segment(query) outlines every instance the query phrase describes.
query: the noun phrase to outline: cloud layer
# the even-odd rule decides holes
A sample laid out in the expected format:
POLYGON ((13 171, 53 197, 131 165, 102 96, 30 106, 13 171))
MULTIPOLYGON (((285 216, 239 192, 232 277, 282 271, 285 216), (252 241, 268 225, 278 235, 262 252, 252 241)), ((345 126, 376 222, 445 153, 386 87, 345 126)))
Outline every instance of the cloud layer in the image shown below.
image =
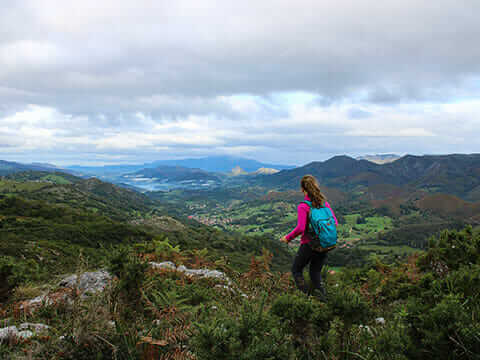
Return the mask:
POLYGON ((480 2, 470 0, 425 2, 403 1, 274 1, 133 1, 115 0, 71 2, 49 0, 7 1, 0 18, 0 158, 23 161, 90 162, 148 161, 154 159, 226 153, 299 164, 338 153, 359 154, 374 152, 426 153, 473 152, 480 146, 475 133, 480 127, 480 47, 476 46, 480 33, 477 16, 480 11, 480 2))

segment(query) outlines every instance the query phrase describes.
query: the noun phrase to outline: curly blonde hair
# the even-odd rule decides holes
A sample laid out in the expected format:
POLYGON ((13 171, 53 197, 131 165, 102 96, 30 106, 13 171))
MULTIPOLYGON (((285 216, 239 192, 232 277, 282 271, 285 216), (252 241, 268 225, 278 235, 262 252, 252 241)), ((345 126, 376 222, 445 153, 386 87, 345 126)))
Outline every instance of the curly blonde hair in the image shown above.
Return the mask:
POLYGON ((301 188, 306 191, 308 195, 312 202, 312 206, 315 208, 319 208, 324 206, 327 199, 325 195, 321 191, 319 187, 318 183, 316 179, 313 175, 305 175, 301 180, 301 188))

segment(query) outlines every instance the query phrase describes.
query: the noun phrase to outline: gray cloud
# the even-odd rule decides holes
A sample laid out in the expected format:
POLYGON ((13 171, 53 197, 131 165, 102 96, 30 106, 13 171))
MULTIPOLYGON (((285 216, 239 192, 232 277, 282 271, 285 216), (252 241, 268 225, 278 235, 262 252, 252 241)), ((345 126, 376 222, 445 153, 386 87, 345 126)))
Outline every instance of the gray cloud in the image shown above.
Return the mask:
POLYGON ((471 136, 478 128, 478 112, 474 108, 480 95, 480 47, 476 46, 480 33, 477 16, 480 11, 480 2, 471 0, 425 2, 407 1, 316 1, 312 0, 288 1, 139 1, 115 0, 71 2, 55 0, 6 0, 0 15, 0 133, 18 137, 15 141, 0 136, 0 155, 37 156, 65 153, 94 154, 94 161, 113 161, 227 152, 299 163, 339 152, 459 151, 471 149, 464 143, 479 145, 471 136), (447 105, 466 99, 474 104, 456 108, 461 114, 454 114, 447 105), (450 128, 455 120, 459 125, 453 132, 450 128))
POLYGON ((480 74, 480 48, 475 45, 480 33, 477 15, 480 11, 480 3, 476 1, 439 1, 433 2, 399 1, 336 1, 335 6, 325 1, 298 1, 294 7, 290 1, 236 2, 202 1, 201 5, 190 1, 161 2, 141 1, 106 1, 99 7, 98 2, 90 0, 79 3, 45 0, 40 3, 36 1, 19 1, 1 15, 0 76, 2 83, 24 91, 55 95, 59 93, 82 97, 100 96, 123 97, 162 94, 193 96, 206 96, 241 93, 265 94, 277 91, 304 90, 335 98, 358 96, 358 92, 367 92, 373 102, 384 99, 448 96, 450 88, 459 86, 471 76, 480 74))

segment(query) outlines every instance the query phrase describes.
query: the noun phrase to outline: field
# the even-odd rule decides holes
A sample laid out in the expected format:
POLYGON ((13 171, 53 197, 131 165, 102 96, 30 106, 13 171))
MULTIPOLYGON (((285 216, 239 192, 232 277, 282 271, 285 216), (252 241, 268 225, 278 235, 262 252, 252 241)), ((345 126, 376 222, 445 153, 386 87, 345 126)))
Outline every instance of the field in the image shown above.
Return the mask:
POLYGON ((19 182, 11 180, 4 179, 0 181, 0 193, 6 194, 22 192, 31 192, 39 190, 49 185, 48 182, 37 181, 19 182))
MULTIPOLYGON (((385 212, 384 208, 375 209, 366 202, 358 201, 358 195, 353 195, 348 201, 331 203, 339 221, 338 230, 338 249, 332 257, 331 263, 340 266, 351 264, 362 264, 374 261, 378 258, 388 262, 394 261, 424 250, 428 238, 445 228, 454 228, 453 224, 413 206, 404 206, 400 214, 385 212)), ((184 193, 180 192, 156 194, 156 198, 176 208, 180 214, 210 227, 241 235, 262 235, 278 240, 296 227, 297 209, 300 197, 287 193, 278 192, 273 194, 265 188, 263 194, 259 189, 249 192, 243 189, 249 196, 242 200, 242 196, 232 191, 232 197, 227 197, 222 191, 217 194, 213 191, 184 193)), ((294 245, 292 251, 296 250, 294 245)), ((293 244, 298 244, 298 240, 293 244)))

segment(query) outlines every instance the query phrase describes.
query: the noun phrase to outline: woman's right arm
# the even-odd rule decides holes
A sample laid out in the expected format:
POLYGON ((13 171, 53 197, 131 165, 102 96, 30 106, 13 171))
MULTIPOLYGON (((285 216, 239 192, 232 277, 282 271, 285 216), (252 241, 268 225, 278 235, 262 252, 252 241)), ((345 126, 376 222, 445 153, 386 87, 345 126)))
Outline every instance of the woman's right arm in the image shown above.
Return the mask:
POLYGON ((288 242, 292 241, 295 238, 299 235, 303 234, 305 231, 307 221, 308 211, 308 205, 302 203, 298 205, 297 212, 297 226, 287 235, 285 237, 288 242))

